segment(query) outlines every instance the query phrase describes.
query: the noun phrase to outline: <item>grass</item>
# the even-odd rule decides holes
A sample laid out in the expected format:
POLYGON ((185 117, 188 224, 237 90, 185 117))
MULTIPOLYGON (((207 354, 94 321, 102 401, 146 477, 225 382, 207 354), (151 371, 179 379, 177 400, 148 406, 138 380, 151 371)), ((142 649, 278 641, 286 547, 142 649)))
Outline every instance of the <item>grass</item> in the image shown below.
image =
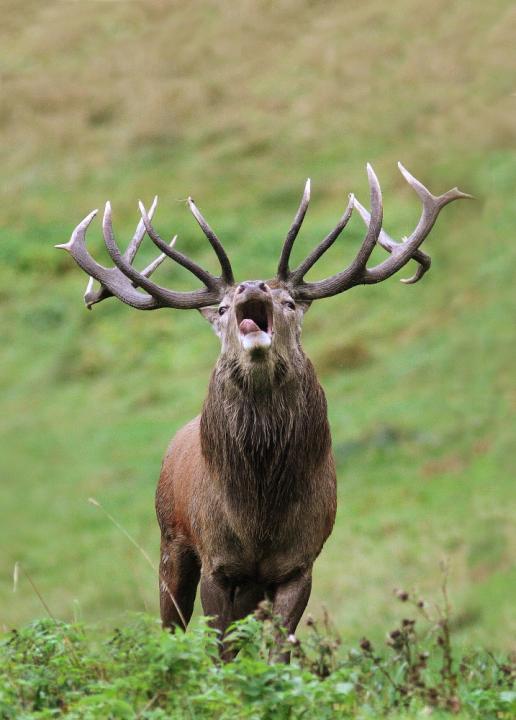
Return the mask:
MULTIPOLYGON (((300 258, 337 220, 350 190, 367 199, 364 163, 371 160, 383 185, 386 229, 399 238, 417 222, 418 201, 394 168, 398 158, 437 194, 456 184, 479 199, 446 208, 426 245, 433 259, 432 271, 414 288, 391 281, 316 304, 307 316, 303 338, 327 393, 339 474, 339 509, 336 527, 317 564, 310 611, 319 616, 324 602, 346 641, 354 644, 367 631, 375 643, 395 617, 387 593, 393 586, 434 588, 442 558, 449 558, 458 642, 511 650, 516 636, 512 599, 516 590, 513 474, 514 232, 516 217, 515 86, 510 72, 516 14, 510 1, 484 3, 401 0, 363 3, 259 2, 209 4, 25 2, 23 8, 4 0, 0 70, 5 98, 0 114, 0 156, 5 180, 0 191, 0 300, 2 307, 0 546, 0 624, 11 628, 41 613, 37 599, 24 581, 13 595, 10 576, 17 560, 33 575, 54 614, 68 622, 77 611, 85 621, 116 625, 127 609, 157 613, 157 581, 132 547, 86 499, 96 496, 151 554, 157 555, 158 535, 152 496, 162 455, 171 435, 199 411, 218 344, 197 313, 140 313, 109 301, 87 314, 81 300, 85 279, 69 258, 53 249, 88 211, 111 198, 118 238, 128 238, 137 220, 136 201, 160 193, 157 228, 179 234, 179 247, 214 270, 215 264, 182 200, 191 193, 224 241, 239 278, 273 276, 282 240, 308 175, 313 181, 313 204, 295 253, 300 258)), ((356 217, 345 237, 313 273, 320 278, 348 262, 363 235, 356 217)), ((193 287, 189 278, 170 266, 159 271, 162 280, 176 287, 193 287)), ((98 225, 91 229, 90 245, 103 259, 98 225)))

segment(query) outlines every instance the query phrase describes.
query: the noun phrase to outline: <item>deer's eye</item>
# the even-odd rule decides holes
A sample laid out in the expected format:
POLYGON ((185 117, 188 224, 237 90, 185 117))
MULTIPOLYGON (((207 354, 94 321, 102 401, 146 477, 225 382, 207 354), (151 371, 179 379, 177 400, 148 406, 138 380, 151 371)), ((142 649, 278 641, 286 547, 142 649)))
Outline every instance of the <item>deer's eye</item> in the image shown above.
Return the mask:
POLYGON ((292 301, 285 301, 284 304, 287 307, 292 310, 295 310, 296 307, 294 302, 292 301))
POLYGON ((219 316, 221 316, 227 311, 228 307, 226 306, 221 306, 220 308, 219 306, 218 312, 219 316))

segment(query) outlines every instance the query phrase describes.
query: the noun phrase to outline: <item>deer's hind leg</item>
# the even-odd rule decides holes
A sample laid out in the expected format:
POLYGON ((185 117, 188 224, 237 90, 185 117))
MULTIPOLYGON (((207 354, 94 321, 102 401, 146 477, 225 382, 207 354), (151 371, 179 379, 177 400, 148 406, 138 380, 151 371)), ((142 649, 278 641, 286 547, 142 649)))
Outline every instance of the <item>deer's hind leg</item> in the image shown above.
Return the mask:
POLYGON ((200 562, 196 553, 190 546, 176 538, 168 539, 162 536, 161 547, 159 587, 160 591, 160 604, 161 618, 163 627, 171 629, 177 627, 185 629, 192 615, 196 592, 200 577, 200 562))

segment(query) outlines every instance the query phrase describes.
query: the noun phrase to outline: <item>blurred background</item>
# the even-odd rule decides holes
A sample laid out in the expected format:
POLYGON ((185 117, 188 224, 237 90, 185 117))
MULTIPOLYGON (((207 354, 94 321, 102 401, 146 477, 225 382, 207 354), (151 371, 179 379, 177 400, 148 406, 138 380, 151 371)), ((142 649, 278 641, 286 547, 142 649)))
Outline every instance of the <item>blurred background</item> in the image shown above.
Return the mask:
MULTIPOLYGON (((157 613, 157 580, 138 552, 88 498, 98 499, 157 561, 159 536, 154 514, 154 489, 164 451, 173 432, 199 412, 219 343, 198 312, 139 312, 110 299, 87 313, 81 301, 87 279, 67 254, 54 250, 90 210, 111 199, 118 241, 126 244, 138 220, 137 200, 161 195, 155 226, 166 237, 179 233, 178 248, 215 271, 214 256, 183 201, 191 193, 225 245, 239 279, 271 277, 307 176, 312 177, 312 203, 293 257, 299 260, 336 224, 351 190, 367 205, 366 161, 372 162, 383 187, 386 230, 398 239, 412 230, 420 214, 419 200, 395 168, 399 159, 437 195, 456 185, 478 198, 446 207, 424 248, 433 258, 432 270, 418 286, 404 286, 395 279, 316 303, 305 319, 304 344, 326 391, 339 473, 339 507, 336 527, 317 563, 310 612, 320 616, 324 604, 346 640, 383 635, 397 610, 391 589, 399 586, 430 600, 439 596, 441 561, 449 562, 449 587, 457 629, 466 643, 513 649, 516 625, 514 450, 514 286, 516 206, 516 7, 512 1, 368 0, 364 3, 297 0, 223 2, 114 2, 2 0, 0 144, 1 169, 0 298, 2 313, 0 543, 0 626, 11 627, 45 613, 25 577, 12 593, 13 565, 19 560, 56 616, 114 625, 131 609, 157 613)), ((310 277, 326 277, 349 262, 364 235, 358 216, 310 277)), ((170 261, 155 276, 173 288, 192 288, 196 281, 170 261)), ((107 265, 97 220, 89 231, 89 248, 107 265)), ((155 253, 149 240, 136 263, 142 268, 155 253)))

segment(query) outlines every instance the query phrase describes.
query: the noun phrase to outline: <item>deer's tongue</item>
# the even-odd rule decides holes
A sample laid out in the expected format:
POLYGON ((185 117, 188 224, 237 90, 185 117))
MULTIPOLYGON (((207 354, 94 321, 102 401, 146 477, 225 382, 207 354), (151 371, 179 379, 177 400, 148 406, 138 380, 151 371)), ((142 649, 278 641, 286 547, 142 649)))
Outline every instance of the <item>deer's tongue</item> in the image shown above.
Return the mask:
POLYGON ((259 326, 251 319, 245 319, 240 322, 239 329, 241 334, 246 335, 255 332, 259 332, 260 330, 259 326))

